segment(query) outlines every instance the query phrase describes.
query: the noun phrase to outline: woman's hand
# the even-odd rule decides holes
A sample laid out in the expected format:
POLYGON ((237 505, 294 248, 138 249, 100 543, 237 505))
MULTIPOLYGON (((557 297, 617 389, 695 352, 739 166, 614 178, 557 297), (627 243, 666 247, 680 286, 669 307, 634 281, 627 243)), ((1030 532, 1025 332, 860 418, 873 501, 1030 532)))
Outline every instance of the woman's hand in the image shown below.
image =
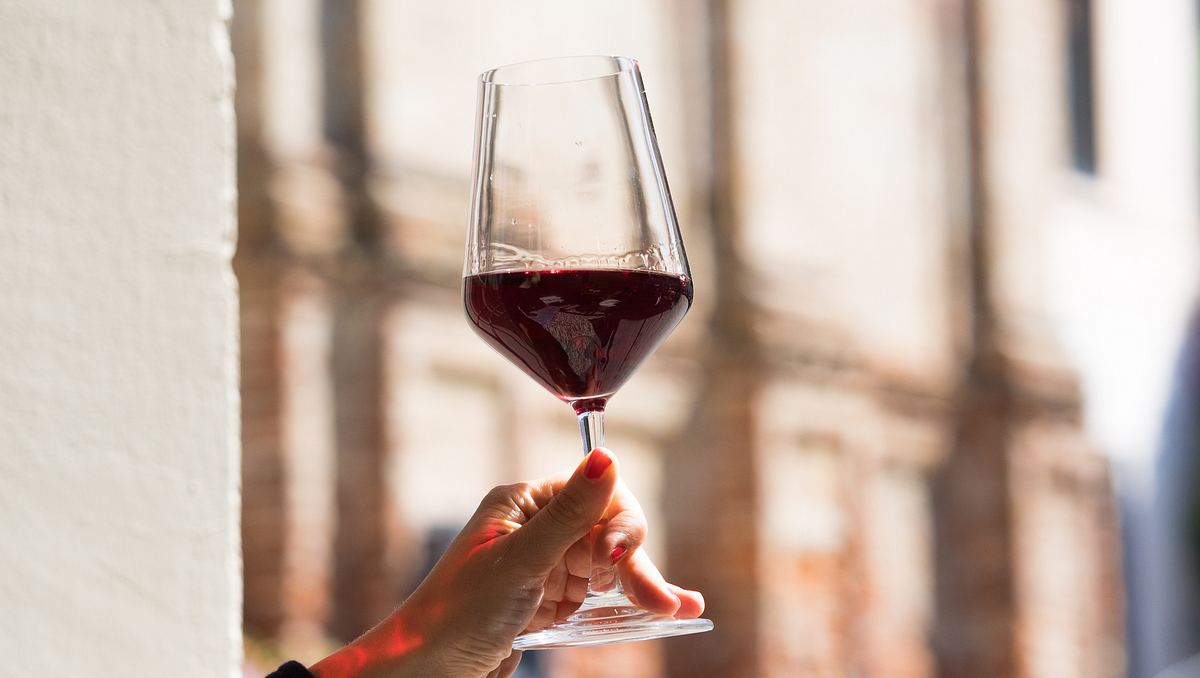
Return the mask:
POLYGON ((425 580, 401 608, 359 639, 311 668, 317 678, 384 676, 510 676, 521 655, 511 649, 512 640, 527 629, 539 629, 576 611, 583 599, 590 575, 603 588, 619 575, 629 597, 646 610, 667 615, 698 617, 705 607, 700 594, 668 584, 640 547, 646 536, 646 520, 638 503, 620 480, 615 456, 600 447, 589 454, 571 476, 497 487, 492 490, 425 580))

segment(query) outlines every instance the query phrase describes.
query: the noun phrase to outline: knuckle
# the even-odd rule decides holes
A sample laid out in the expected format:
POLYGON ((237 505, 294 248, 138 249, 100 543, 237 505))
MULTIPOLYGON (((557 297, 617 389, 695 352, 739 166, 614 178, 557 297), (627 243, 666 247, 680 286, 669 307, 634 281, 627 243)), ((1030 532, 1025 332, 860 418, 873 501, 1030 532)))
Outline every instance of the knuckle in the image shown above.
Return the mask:
POLYGON ((648 535, 648 528, 644 523, 638 522, 632 522, 622 527, 631 542, 640 543, 644 542, 648 535))
POLYGON ((649 536, 650 529, 647 522, 643 520, 632 522, 629 528, 629 532, 632 538, 634 538, 640 542, 646 541, 649 536))
POLYGON ((622 516, 617 519, 610 522, 610 531, 615 534, 620 535, 631 545, 637 545, 642 543, 646 540, 648 531, 647 525, 644 521, 638 520, 630 516, 622 516))
POLYGON ((486 501, 494 503, 495 502, 508 500, 512 495, 512 485, 497 485, 490 490, 485 497, 486 501))
POLYGON ((508 507, 513 505, 516 500, 516 496, 512 492, 512 485, 498 485, 489 490, 481 500, 476 510, 475 517, 483 515, 491 515, 498 511, 508 512, 508 507))

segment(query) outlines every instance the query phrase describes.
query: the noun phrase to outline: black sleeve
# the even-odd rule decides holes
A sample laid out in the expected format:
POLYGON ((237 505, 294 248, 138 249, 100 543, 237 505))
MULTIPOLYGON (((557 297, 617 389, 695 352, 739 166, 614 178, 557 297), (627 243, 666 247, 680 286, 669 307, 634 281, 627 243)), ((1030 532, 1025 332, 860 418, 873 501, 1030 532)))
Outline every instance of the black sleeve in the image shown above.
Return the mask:
POLYGON ((295 661, 290 661, 280 666, 278 670, 266 677, 268 678, 314 678, 312 674, 301 664, 295 661))

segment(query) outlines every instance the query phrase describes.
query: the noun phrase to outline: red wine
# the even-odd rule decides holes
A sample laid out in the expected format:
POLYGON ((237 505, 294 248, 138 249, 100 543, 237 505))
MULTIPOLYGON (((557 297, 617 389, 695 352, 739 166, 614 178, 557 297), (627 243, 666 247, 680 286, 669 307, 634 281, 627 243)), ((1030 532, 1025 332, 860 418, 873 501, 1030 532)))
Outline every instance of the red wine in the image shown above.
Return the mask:
POLYGON ((692 302, 692 282, 685 276, 639 270, 611 270, 583 269, 503 272, 470 276, 465 279, 464 296, 467 315, 480 337, 578 412, 603 408, 608 399, 682 319, 692 302))

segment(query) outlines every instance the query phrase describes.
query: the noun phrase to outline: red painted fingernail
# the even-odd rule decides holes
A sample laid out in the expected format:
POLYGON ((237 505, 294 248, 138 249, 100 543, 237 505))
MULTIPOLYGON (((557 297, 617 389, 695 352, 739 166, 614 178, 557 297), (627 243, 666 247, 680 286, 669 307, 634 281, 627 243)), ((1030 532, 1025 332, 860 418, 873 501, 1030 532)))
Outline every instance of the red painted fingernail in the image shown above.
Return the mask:
POLYGON ((592 452, 584 470, 584 474, 586 478, 593 480, 599 479, 611 464, 612 460, 608 455, 601 451, 597 450, 592 452))
POLYGON ((617 546, 611 551, 610 556, 611 561, 615 563, 617 561, 627 552, 627 547, 622 544, 617 546))

